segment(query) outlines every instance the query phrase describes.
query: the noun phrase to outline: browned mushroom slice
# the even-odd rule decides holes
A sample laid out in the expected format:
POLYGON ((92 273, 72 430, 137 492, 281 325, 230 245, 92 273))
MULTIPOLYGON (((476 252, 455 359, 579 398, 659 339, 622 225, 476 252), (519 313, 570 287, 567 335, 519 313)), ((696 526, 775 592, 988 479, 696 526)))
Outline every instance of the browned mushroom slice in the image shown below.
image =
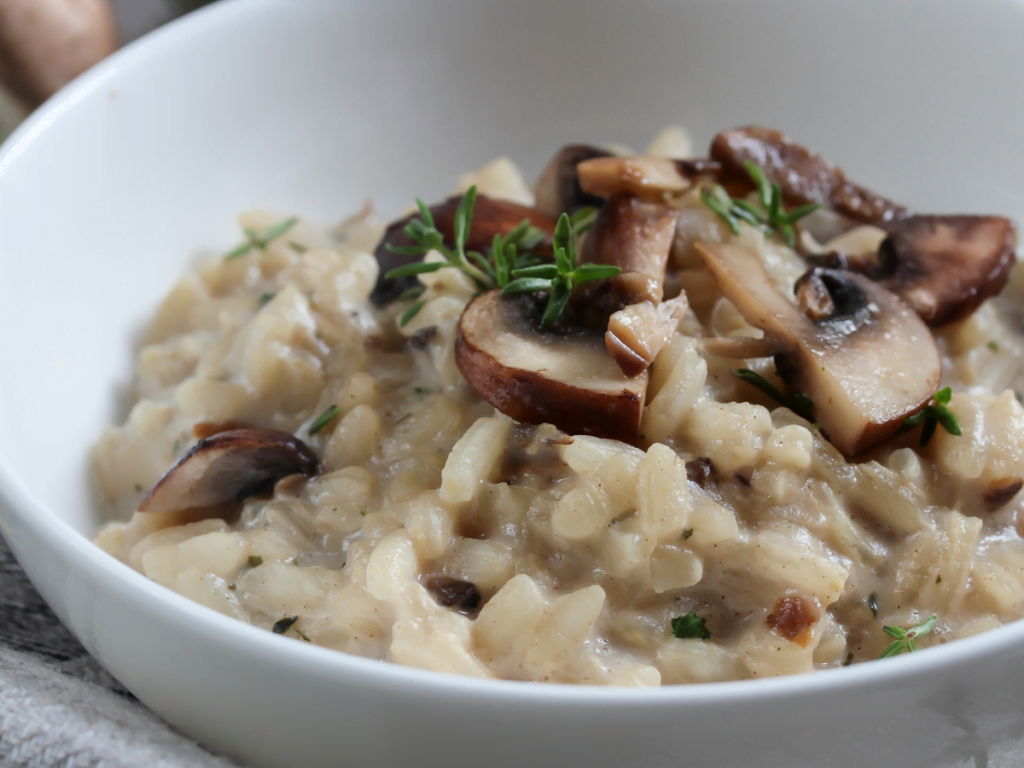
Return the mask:
MULTIPOLYGON (((507 234, 525 219, 533 226, 545 233, 549 242, 556 222, 536 209, 478 194, 476 198, 470 230, 465 249, 486 252, 491 246, 495 234, 507 234)), ((404 291, 418 283, 416 276, 388 279, 384 276, 388 271, 420 259, 420 257, 397 254, 388 249, 388 245, 396 247, 415 245, 403 230, 419 214, 415 213, 390 224, 374 252, 379 266, 379 273, 376 285, 370 296, 371 301, 378 306, 382 306, 397 298, 404 291)), ((452 244, 454 236, 454 217, 462 196, 454 196, 430 208, 437 229, 444 235, 446 243, 452 244)))
POLYGON ((299 474, 311 477, 319 473, 319 460, 308 446, 290 433, 265 429, 241 429, 218 433, 200 441, 177 462, 154 486, 140 504, 139 510, 145 512, 168 513, 186 509, 209 507, 227 502, 240 501, 289 475, 299 474))
POLYGON ((939 326, 970 315, 986 299, 999 293, 1006 283, 1015 260, 1016 230, 1011 220, 997 216, 929 216, 917 215, 900 221, 879 248, 880 268, 886 276, 880 283, 898 295, 920 315, 928 325, 939 326))
POLYGON ((631 194, 616 193, 600 208, 593 224, 584 241, 582 261, 617 266, 625 272, 636 272, 648 275, 660 284, 664 283, 666 267, 679 215, 677 211, 660 202, 647 202, 631 194))
POLYGON ((556 220, 562 212, 571 213, 584 206, 599 206, 604 201, 599 197, 582 191, 576 166, 583 161, 611 156, 610 152, 590 145, 576 144, 562 147, 549 162, 541 174, 536 184, 535 191, 536 209, 556 220))
POLYGON ((940 383, 941 372, 940 356, 930 332, 918 316, 895 295, 865 277, 853 273, 815 268, 807 280, 819 281, 830 296, 832 311, 818 320, 811 320, 775 286, 756 253, 735 244, 698 244, 698 250, 718 281, 721 290, 750 324, 761 329, 779 348, 775 360, 779 374, 793 389, 807 395, 815 403, 814 416, 833 444, 848 457, 859 456, 888 439, 900 426, 904 418, 923 408, 940 383))
POLYGON ((667 194, 682 194, 693 186, 681 162, 673 159, 646 157, 608 157, 584 161, 577 165, 580 186, 584 192, 602 197, 609 197, 616 193, 624 192, 649 200, 660 200, 667 194))
POLYGON ((758 126, 749 126, 721 132, 714 137, 710 151, 711 157, 721 163, 725 173, 735 177, 749 178, 743 167, 744 161, 751 161, 762 169, 770 181, 779 184, 786 202, 790 204, 818 203, 858 221, 881 224, 899 219, 907 214, 906 209, 850 181, 839 168, 777 131, 758 126))
POLYGON ((631 378, 624 375, 608 351, 601 333, 582 330, 571 333, 548 333, 540 330, 538 318, 543 307, 534 296, 502 297, 497 289, 479 296, 470 303, 460 318, 456 343, 456 361, 461 372, 471 387, 494 407, 517 421, 531 424, 550 423, 570 434, 588 434, 634 443, 638 437, 648 378, 647 372, 631 378))

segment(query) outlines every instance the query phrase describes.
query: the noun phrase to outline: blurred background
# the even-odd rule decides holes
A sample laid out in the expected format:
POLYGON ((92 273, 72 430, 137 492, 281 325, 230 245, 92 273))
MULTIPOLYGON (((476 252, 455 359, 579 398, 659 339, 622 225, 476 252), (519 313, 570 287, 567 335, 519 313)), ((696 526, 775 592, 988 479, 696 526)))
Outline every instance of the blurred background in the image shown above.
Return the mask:
POLYGON ((0 0, 0 142, 6 137, 28 113, 59 87, 116 48, 177 17, 212 0, 0 0))

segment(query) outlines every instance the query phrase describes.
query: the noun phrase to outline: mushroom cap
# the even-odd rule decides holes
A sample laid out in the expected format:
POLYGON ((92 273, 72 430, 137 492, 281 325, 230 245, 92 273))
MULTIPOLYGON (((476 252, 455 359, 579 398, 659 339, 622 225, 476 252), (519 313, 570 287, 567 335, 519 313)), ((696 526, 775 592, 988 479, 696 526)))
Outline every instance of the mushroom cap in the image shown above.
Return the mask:
POLYGON ((880 266, 884 277, 881 284, 898 295, 931 326, 939 326, 969 316, 986 299, 999 293, 1007 282, 1015 260, 1016 230, 1011 220, 999 216, 935 215, 915 215, 899 221, 879 248, 880 266))
POLYGON ((755 252, 734 244, 698 244, 698 250, 726 296, 750 324, 761 329, 777 345, 776 364, 780 378, 813 401, 815 418, 832 443, 847 457, 862 455, 891 437, 906 417, 921 409, 940 385, 941 360, 932 335, 917 314, 892 293, 863 276, 848 272, 815 268, 807 279, 820 282, 829 293, 833 311, 817 320, 810 319, 776 287, 755 252))
POLYGON ((156 483, 139 505, 139 512, 168 513, 187 509, 209 507, 228 502, 238 502, 289 475, 300 474, 311 478, 320 471, 319 459, 305 443, 288 432, 266 429, 237 429, 218 433, 200 441, 174 464, 156 483))
POLYGON ((622 373, 605 345, 603 333, 582 330, 568 334, 541 331, 538 319, 543 305, 532 296, 501 297, 498 289, 477 296, 460 317, 455 350, 457 365, 471 387, 498 410, 519 422, 533 424, 550 423, 570 434, 588 434, 634 443, 638 438, 648 378, 647 371, 631 378, 622 373))
POLYGON ((603 202, 600 197, 586 193, 581 189, 577 168, 578 163, 591 159, 611 156, 610 152, 590 145, 580 144, 565 145, 554 155, 542 172, 535 186, 536 209, 548 216, 557 219, 563 212, 570 213, 584 206, 599 206, 603 202))
MULTIPOLYGON (((535 209, 477 194, 465 250, 489 251, 495 234, 505 235, 516 227, 525 219, 533 226, 545 233, 548 246, 556 224, 555 220, 535 209)), ((396 299, 402 292, 418 283, 416 275, 390 279, 385 277, 388 271, 419 260, 422 257, 402 255, 391 251, 386 246, 398 247, 415 245, 414 241, 402 230, 420 214, 416 212, 389 225, 375 251, 379 272, 376 285, 369 298, 376 306, 382 306, 396 299)), ((436 227, 450 246, 454 241, 454 217, 463 196, 456 195, 430 207, 436 227)))
POLYGON ((905 208, 854 183, 845 177, 843 171, 780 132, 759 126, 746 126, 718 133, 712 141, 710 151, 711 158, 721 163, 724 172, 731 176, 749 179, 742 163, 751 161, 762 169, 770 181, 779 184, 784 198, 788 204, 818 203, 861 222, 882 224, 899 219, 907 214, 905 208))
POLYGON ((673 195, 682 194, 692 187, 693 183, 688 174, 688 165, 681 161, 666 158, 644 157, 604 157, 584 161, 577 165, 580 186, 584 192, 605 198, 624 192, 647 200, 660 201, 666 194, 673 195))

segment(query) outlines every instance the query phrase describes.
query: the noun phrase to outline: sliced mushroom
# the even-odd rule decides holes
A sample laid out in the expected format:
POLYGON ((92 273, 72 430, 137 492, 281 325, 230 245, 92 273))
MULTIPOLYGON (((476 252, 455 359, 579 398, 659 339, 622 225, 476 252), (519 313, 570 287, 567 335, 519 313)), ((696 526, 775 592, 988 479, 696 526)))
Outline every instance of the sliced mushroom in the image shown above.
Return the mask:
POLYGON ((623 374, 607 349, 601 332, 575 328, 572 333, 543 332, 538 321, 543 305, 536 296, 502 297, 497 289, 480 295, 469 304, 460 318, 455 350, 457 365, 470 386, 494 407, 517 421, 530 424, 551 423, 570 434, 588 434, 634 443, 638 437, 648 378, 647 372, 631 378, 623 374))
POLYGON ((919 317, 896 296, 867 278, 853 273, 815 268, 806 279, 820 282, 829 295, 834 308, 830 315, 812 321, 775 286, 756 253, 735 244, 698 244, 698 250, 725 295, 751 325, 759 328, 777 345, 776 362, 778 373, 791 387, 814 401, 814 416, 830 440, 847 457, 859 456, 887 440, 900 426, 904 418, 923 408, 937 388, 941 377, 940 356, 931 334, 919 317))
POLYGON ((720 162, 725 173, 734 177, 749 178, 743 167, 743 161, 751 161, 764 171, 769 180, 780 185, 785 201, 790 204, 819 203, 860 222, 881 224, 897 220, 908 214, 906 209, 850 181, 839 168, 777 131, 758 126, 748 126, 720 132, 713 138, 710 151, 711 158, 720 162))
POLYGON ((535 191, 536 209, 546 215, 556 219, 564 212, 571 213, 584 206, 599 206, 603 202, 600 197, 582 191, 576 166, 583 161, 611 156, 610 152, 590 145, 576 144, 562 147, 549 162, 541 174, 536 184, 535 191))
POLYGON ((218 433, 200 441, 177 462, 152 488, 138 507, 143 512, 168 513, 186 509, 209 507, 227 502, 238 502, 289 475, 300 474, 309 477, 316 475, 320 467, 318 458, 307 445, 290 433, 265 429, 241 429, 218 433))
POLYGON ((677 195, 689 190, 693 184, 687 173, 684 162, 665 158, 643 157, 608 157, 588 160, 577 164, 580 187, 584 192, 601 197, 609 197, 614 194, 625 192, 647 200, 661 200, 666 194, 677 195))
POLYGON ((879 248, 880 267, 884 276, 880 283, 898 295, 922 317, 928 325, 938 326, 963 318, 975 311, 984 300, 999 293, 1008 281, 1011 268, 1015 262, 1016 230, 1011 220, 997 216, 929 216, 917 215, 900 221, 879 248))
POLYGON ((623 373, 628 376, 635 376, 646 370, 653 362, 658 354, 668 343, 677 329, 688 308, 686 297, 682 296, 656 305, 648 301, 631 305, 613 314, 609 319, 605 339, 606 346, 623 373))
POLYGON ((663 203, 644 201, 631 194, 617 193, 611 196, 599 210, 592 227, 585 238, 582 251, 582 260, 600 264, 618 266, 625 272, 635 272, 645 274, 655 279, 660 285, 664 282, 667 263, 679 213, 663 203))
MULTIPOLYGON (((535 209, 477 194, 470 229, 465 249, 485 252, 490 249, 495 234, 507 234, 525 219, 533 226, 545 233, 549 245, 556 221, 535 209)), ((382 306, 394 300, 405 290, 417 284, 417 278, 413 276, 391 279, 385 277, 387 272, 400 266, 419 260, 418 256, 407 256, 391 252, 387 246, 401 247, 415 244, 402 230, 419 214, 415 213, 390 224, 374 252, 379 266, 379 273, 376 285, 370 296, 371 301, 378 306, 382 306)), ((452 244, 454 236, 454 218, 462 196, 454 196, 430 208, 437 229, 444 235, 446 243, 452 244)))

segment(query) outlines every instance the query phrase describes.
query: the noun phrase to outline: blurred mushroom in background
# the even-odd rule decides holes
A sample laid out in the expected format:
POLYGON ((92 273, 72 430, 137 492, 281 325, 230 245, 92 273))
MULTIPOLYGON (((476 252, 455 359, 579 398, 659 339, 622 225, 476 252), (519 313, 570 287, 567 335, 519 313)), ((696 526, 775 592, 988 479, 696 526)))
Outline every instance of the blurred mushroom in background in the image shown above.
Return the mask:
POLYGON ((125 43, 210 0, 0 0, 0 141, 31 111, 61 87, 125 43))

